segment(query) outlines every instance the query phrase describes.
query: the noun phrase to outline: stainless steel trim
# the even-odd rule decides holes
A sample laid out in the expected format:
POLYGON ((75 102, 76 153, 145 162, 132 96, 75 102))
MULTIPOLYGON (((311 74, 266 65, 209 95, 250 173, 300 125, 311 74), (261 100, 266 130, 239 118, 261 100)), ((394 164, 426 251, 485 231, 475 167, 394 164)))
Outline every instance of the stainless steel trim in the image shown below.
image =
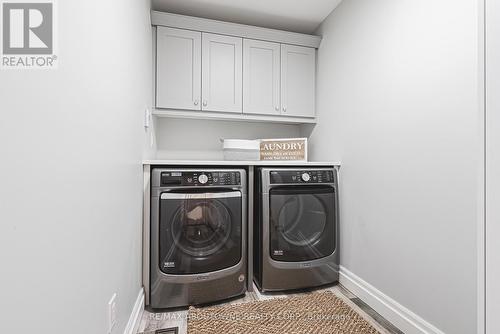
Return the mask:
POLYGON ((142 273, 142 283, 145 293, 145 305, 150 305, 150 234, 151 200, 150 186, 151 172, 150 166, 143 166, 144 179, 143 190, 144 191, 143 198, 143 240, 142 273))
POLYGON ((247 291, 252 293, 253 289, 253 270, 254 260, 253 262, 254 252, 253 248, 254 242, 253 240, 254 236, 254 191, 255 191, 254 187, 255 167, 253 166, 249 166, 248 175, 248 211, 247 238, 248 242, 247 249, 247 278, 248 276, 247 285, 247 291))
POLYGON ((242 197, 241 191, 234 191, 232 192, 228 192, 218 193, 214 192, 198 193, 172 193, 168 192, 162 193, 160 198, 162 199, 206 199, 229 198, 238 198, 242 197))
MULTIPOLYGON (((282 183, 284 184, 276 184, 268 185, 265 192, 263 190, 262 195, 268 195, 270 190, 276 188, 283 188, 281 189, 290 188, 296 186, 300 187, 301 186, 307 185, 317 187, 321 187, 319 186, 334 188, 336 191, 337 187, 335 183, 312 183, 288 184, 282 183)), ((292 190, 290 193, 293 194, 292 190)))

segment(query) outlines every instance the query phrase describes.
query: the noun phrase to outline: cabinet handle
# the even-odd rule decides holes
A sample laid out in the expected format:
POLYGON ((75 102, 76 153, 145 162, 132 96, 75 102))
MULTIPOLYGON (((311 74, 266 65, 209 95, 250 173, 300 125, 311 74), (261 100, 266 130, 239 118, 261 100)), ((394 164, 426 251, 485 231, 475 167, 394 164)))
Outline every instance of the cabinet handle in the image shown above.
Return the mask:
POLYGON ((284 107, 282 108, 283 112, 286 112, 286 109, 288 108, 284 107))
POLYGON ((207 100, 203 101, 203 106, 207 106, 207 101, 205 101, 207 100))
POLYGON ((197 100, 195 100, 194 103, 194 105, 198 105, 199 101, 197 100))
POLYGON ((277 106, 275 106, 275 110, 278 111, 279 111, 279 107, 277 106))

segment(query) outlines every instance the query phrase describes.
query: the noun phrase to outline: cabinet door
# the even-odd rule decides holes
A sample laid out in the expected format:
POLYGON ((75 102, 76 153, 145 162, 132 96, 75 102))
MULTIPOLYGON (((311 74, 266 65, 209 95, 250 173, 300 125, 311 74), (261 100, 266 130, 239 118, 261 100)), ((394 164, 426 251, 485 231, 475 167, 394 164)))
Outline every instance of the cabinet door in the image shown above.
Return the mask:
POLYGON ((266 114, 280 114, 280 44, 256 40, 244 39, 243 42, 243 113, 266 114))
POLYGON ((316 68, 315 64, 316 60, 315 49, 312 48, 281 44, 281 99, 282 115, 311 117, 315 117, 315 76, 316 68))
POLYGON ((157 27, 157 53, 156 102, 156 106, 161 108, 201 110, 201 33, 193 31, 163 27, 157 27))
POLYGON ((208 33, 202 33, 202 110, 242 113, 242 38, 212 34, 208 33))

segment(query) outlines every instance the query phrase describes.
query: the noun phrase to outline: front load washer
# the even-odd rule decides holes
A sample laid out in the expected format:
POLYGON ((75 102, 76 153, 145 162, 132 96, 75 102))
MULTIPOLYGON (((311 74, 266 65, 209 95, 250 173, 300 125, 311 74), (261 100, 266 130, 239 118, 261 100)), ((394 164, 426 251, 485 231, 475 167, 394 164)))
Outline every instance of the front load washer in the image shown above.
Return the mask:
POLYGON ((257 168, 255 181, 254 216, 256 220, 254 226, 254 280, 260 291, 276 291, 309 288, 337 282, 339 275, 338 226, 338 201, 337 172, 335 168, 295 168, 257 168))
POLYGON ((242 169, 177 169, 156 168, 152 169, 151 188, 150 290, 150 307, 155 308, 167 308, 209 303, 244 294, 246 290, 246 232, 247 202, 246 171, 242 169))

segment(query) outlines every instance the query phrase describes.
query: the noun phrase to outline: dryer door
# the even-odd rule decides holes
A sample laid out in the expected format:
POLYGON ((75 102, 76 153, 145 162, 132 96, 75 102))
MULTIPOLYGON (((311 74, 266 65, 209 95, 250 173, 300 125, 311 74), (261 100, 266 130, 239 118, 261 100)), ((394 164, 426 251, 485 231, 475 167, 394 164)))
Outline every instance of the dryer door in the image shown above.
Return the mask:
POLYGON ((331 255, 336 248, 335 205, 334 188, 330 186, 287 186, 270 189, 270 210, 269 217, 270 224, 269 228, 270 236, 270 257, 277 261, 295 262, 313 260, 331 255))
POLYGON ((237 264, 241 260, 242 196, 240 191, 232 191, 228 192, 180 193, 165 192, 160 195, 159 266, 161 271, 167 274, 190 274, 210 272, 230 267, 237 264))

